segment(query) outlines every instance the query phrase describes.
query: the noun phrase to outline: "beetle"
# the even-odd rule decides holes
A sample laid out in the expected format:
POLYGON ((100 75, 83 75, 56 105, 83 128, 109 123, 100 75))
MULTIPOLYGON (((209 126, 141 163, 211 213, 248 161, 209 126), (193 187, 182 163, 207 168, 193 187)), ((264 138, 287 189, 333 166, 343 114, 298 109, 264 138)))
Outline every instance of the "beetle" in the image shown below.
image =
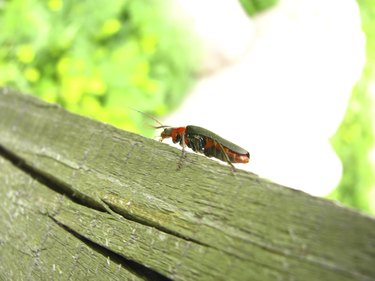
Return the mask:
POLYGON ((180 168, 182 164, 182 159, 187 156, 185 150, 186 146, 190 148, 195 152, 203 154, 208 157, 213 157, 228 163, 235 172, 235 168, 232 163, 248 163, 250 159, 250 154, 248 151, 237 145, 202 127, 191 125, 184 127, 178 127, 166 126, 164 125, 151 115, 136 109, 130 108, 157 122, 160 126, 153 127, 156 129, 163 129, 160 135, 162 141, 167 138, 172 138, 173 143, 179 143, 182 147, 182 155, 178 167, 180 168))
POLYGON ((228 163, 234 171, 235 169, 232 163, 248 163, 250 159, 250 155, 248 151, 237 145, 202 127, 191 125, 189 125, 184 127, 159 126, 155 128, 164 128, 160 136, 162 141, 167 138, 172 138, 173 143, 179 143, 182 147, 182 157, 186 156, 185 148, 186 146, 190 148, 195 152, 203 154, 208 157, 213 157, 228 163))

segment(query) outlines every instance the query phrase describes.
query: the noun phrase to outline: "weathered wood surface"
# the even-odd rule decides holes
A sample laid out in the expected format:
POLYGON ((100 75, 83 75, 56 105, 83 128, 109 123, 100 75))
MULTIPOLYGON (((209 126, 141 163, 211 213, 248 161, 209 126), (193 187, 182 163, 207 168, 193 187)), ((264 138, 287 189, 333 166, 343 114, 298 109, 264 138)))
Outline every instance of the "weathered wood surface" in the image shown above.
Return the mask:
POLYGON ((4 88, 0 93, 0 280, 271 280, 375 280, 375 220, 369 217, 326 200, 268 182, 248 172, 238 171, 233 175, 228 167, 196 154, 189 154, 181 170, 175 171, 181 151, 167 145, 68 112, 57 106, 44 103, 30 96, 17 94, 4 88))

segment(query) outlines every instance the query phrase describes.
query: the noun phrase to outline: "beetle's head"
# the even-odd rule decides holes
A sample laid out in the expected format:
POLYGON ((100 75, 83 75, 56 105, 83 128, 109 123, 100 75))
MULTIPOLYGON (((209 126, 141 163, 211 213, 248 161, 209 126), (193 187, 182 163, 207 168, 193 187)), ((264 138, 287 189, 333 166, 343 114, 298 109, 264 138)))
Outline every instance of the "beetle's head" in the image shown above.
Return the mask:
POLYGON ((160 137, 161 135, 162 140, 166 138, 172 137, 172 133, 173 129, 172 127, 165 127, 163 131, 162 130, 160 137))
POLYGON ((180 143, 182 139, 182 137, 184 133, 186 128, 184 127, 175 127, 165 126, 161 126, 156 128, 164 128, 160 135, 161 139, 160 141, 163 141, 163 139, 168 138, 172 138, 173 143, 180 143))

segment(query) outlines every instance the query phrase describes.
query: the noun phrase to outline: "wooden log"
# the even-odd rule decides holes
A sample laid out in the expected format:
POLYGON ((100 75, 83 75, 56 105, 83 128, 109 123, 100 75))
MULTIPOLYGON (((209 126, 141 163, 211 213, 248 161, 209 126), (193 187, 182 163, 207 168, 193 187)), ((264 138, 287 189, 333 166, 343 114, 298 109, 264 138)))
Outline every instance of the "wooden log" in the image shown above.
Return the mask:
POLYGON ((33 97, 16 93, 8 89, 1 89, 0 97, 0 280, 49 280, 53 279, 94 280, 375 280, 375 219, 332 202, 272 183, 251 173, 239 170, 233 174, 229 167, 200 155, 189 153, 181 170, 176 170, 181 151, 168 145, 65 111, 58 106, 43 102, 33 97))

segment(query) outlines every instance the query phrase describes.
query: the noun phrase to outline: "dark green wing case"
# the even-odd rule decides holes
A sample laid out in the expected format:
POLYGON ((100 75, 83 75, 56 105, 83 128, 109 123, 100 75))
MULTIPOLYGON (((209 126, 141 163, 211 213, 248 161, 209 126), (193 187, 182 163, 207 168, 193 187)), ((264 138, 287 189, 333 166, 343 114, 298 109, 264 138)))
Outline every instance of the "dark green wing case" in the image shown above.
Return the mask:
POLYGON ((188 125, 186 128, 185 134, 190 135, 188 134, 192 134, 204 136, 212 139, 216 141, 222 145, 239 154, 248 154, 249 152, 235 144, 208 130, 198 126, 188 125))

